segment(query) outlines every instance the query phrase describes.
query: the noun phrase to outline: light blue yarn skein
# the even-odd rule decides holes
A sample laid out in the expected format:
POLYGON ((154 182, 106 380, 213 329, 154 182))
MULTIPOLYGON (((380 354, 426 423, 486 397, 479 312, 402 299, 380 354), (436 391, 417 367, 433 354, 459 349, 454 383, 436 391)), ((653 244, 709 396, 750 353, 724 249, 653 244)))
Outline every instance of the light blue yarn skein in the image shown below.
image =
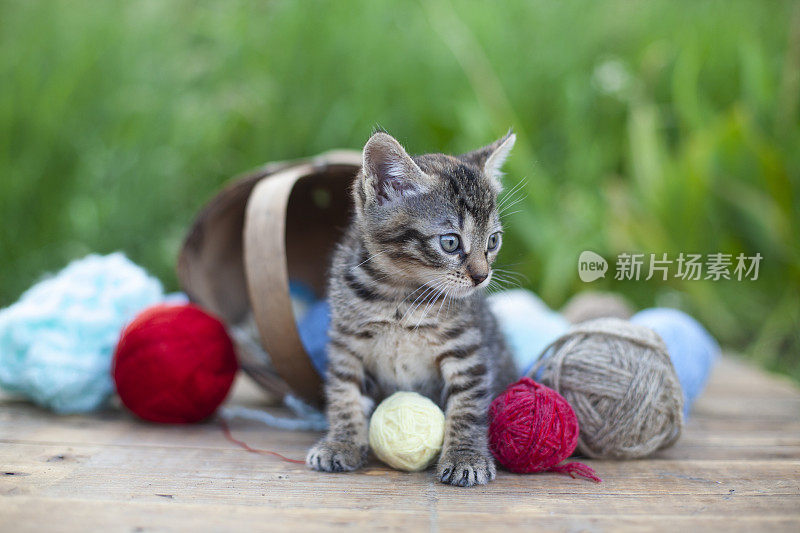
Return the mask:
POLYGON ((713 365, 720 353, 720 347, 702 325, 689 315, 679 310, 667 308, 650 308, 637 313, 629 320, 635 324, 648 327, 657 332, 666 345, 683 390, 684 398, 684 410, 687 415, 692 404, 702 392, 708 380, 713 365))
POLYGON ((537 296, 533 292, 523 289, 514 289, 494 294, 488 298, 490 308, 495 315, 513 356, 518 370, 527 371, 538 359, 545 347, 569 330, 570 324, 563 316, 552 310, 537 296))
POLYGON ((118 252, 105 256, 91 255, 71 263, 56 275, 38 283, 23 294, 18 302, 0 311, 0 387, 29 399, 39 405, 60 413, 88 412, 101 407, 114 390, 110 370, 112 354, 122 328, 142 309, 160 301, 164 295, 160 282, 118 252))

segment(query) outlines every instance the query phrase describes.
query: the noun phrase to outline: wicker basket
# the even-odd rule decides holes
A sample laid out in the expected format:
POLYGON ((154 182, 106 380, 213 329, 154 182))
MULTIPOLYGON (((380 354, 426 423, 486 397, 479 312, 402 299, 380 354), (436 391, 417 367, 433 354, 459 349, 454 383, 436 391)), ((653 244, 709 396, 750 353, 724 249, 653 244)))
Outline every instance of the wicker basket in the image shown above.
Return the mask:
POLYGON ((314 405, 322 404, 322 381, 300 341, 289 292, 289 279, 302 281, 323 296, 329 255, 345 227, 352 208, 348 185, 361 165, 361 153, 353 151, 334 151, 309 159, 269 164, 250 174, 234 179, 213 198, 197 215, 180 251, 177 270, 181 286, 191 299, 222 318, 230 328, 237 328, 251 317, 256 326, 263 348, 249 349, 245 343, 237 343, 241 367, 268 391, 281 397, 291 391, 314 405))

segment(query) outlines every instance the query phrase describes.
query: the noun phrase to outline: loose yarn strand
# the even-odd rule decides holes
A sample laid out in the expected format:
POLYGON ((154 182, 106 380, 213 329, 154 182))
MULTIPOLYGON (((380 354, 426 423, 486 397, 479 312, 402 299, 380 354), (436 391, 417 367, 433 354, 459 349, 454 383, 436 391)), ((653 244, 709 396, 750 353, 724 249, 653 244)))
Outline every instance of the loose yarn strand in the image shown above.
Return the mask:
POLYGON ((277 452, 261 449, 251 447, 245 442, 235 438, 232 434, 230 429, 227 423, 223 417, 220 417, 219 420, 223 433, 227 440, 241 447, 247 451, 252 453, 273 455, 283 460, 284 461, 299 464, 304 464, 305 461, 289 458, 277 452))
POLYGON ((324 431, 327 427, 327 422, 324 415, 305 404, 300 400, 291 395, 287 395, 284 402, 287 407, 294 412, 297 418, 282 417, 276 416, 264 411, 237 406, 220 408, 220 416, 228 420, 238 418, 260 422, 272 428, 294 431, 324 431))
POLYGON ((567 474, 573 478, 581 477, 598 483, 602 482, 602 480, 591 467, 579 462, 571 462, 560 465, 553 466, 547 471, 567 474))
POLYGON ((305 464, 302 460, 288 458, 277 452, 250 447, 246 442, 235 438, 232 434, 227 421, 236 418, 260 422, 272 428, 296 431, 322 431, 328 428, 327 421, 324 414, 289 393, 284 398, 284 405, 294 413, 297 418, 282 417, 276 416, 264 411, 238 406, 224 407, 219 410, 219 421, 224 436, 231 442, 252 453, 273 455, 285 461, 298 464, 305 464))

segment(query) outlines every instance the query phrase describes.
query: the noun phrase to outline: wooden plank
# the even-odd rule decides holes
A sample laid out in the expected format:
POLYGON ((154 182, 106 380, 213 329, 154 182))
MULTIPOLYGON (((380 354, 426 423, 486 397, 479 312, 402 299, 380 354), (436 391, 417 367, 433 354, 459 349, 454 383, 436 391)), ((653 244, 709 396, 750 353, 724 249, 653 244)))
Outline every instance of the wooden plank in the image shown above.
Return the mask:
MULTIPOLYGON (((402 531, 431 530, 451 531, 475 528, 479 530, 514 529, 563 529, 567 524, 576 529, 589 526, 617 529, 624 525, 671 530, 679 523, 698 531, 704 525, 715 524, 728 530, 783 527, 795 531, 797 526, 796 501, 786 502, 775 496, 732 498, 721 503, 720 499, 700 496, 692 498, 679 515, 670 514, 674 497, 652 497, 639 502, 633 495, 622 501, 596 497, 593 513, 575 514, 565 495, 555 495, 547 500, 531 499, 523 505, 494 507, 490 511, 476 512, 468 506, 455 511, 442 509, 434 502, 431 508, 419 509, 398 504, 392 509, 335 507, 319 509, 311 507, 273 508, 266 496, 260 505, 234 506, 220 503, 209 505, 183 501, 165 494, 146 499, 79 502, 72 500, 18 496, 11 498, 2 515, 13 521, 14 531, 72 531, 70 524, 82 524, 100 530, 123 530, 160 529, 209 531, 237 529, 313 531, 345 529, 353 530, 402 531), (740 517, 734 514, 743 510, 750 513, 740 517), (668 504, 664 512, 660 509, 662 500, 668 504), (776 511, 763 514, 765 506, 776 511)), ((224 500, 226 493, 221 491, 219 497, 224 500)))
POLYGON ((733 397, 796 398, 798 393, 796 386, 786 377, 767 373, 757 367, 752 363, 735 356, 728 355, 720 359, 716 364, 703 397, 733 397))
MULTIPOLYGON (((230 531, 235 523, 241 530, 292 531, 420 531, 463 532, 465 528, 487 528, 491 531, 506 527, 513 530, 554 531, 563 530, 565 522, 573 524, 576 531, 633 531, 652 530, 654 525, 667 529, 686 527, 698 530, 752 531, 759 527, 765 527, 772 531, 796 531, 796 520, 780 516, 749 517, 733 522, 726 516, 696 516, 674 517, 657 514, 647 517, 620 514, 611 516, 606 513, 578 517, 537 513, 488 514, 469 512, 410 515, 400 510, 384 511, 379 517, 365 510, 334 509, 287 509, 272 515, 259 506, 234 508, 224 505, 191 505, 163 498, 152 502, 119 502, 110 510, 107 503, 94 502, 78 509, 70 502, 47 500, 43 502, 59 520, 48 520, 48 531, 72 531, 67 524, 84 521, 91 515, 96 531, 230 531)), ((46 522, 35 510, 37 502, 21 497, 16 499, 15 508, 10 509, 18 519, 15 532, 40 532, 39 526, 46 522)))
MULTIPOLYGON (((466 528, 628 530, 690 528, 738 530, 799 530, 800 526, 800 392, 782 381, 758 372, 745 363, 725 358, 716 369, 711 383, 690 418, 684 435, 675 447, 640 461, 587 461, 606 480, 601 485, 553 474, 519 476, 502 471, 489 486, 465 489, 440 485, 428 472, 411 474, 393 471, 373 460, 366 469, 350 474, 320 474, 274 458, 248 453, 227 441, 215 422, 186 426, 166 426, 143 423, 116 409, 92 416, 57 416, 9 398, 0 399, 0 531, 81 530, 226 530, 235 526, 252 529, 320 531, 341 529, 454 531, 466 528)), ((319 434, 270 430, 249 421, 232 423, 236 435, 254 445, 300 459, 319 434)), ((265 397, 246 380, 239 380, 230 402, 263 407, 265 397)))
MULTIPOLYGON (((676 447, 657 452, 652 459, 748 459, 794 458, 800 456, 800 430, 793 428, 744 432, 732 422, 707 424, 691 421, 676 447)), ((182 429, 152 426, 139 423, 131 423, 131 427, 124 431, 124 426, 117 426, 105 436, 96 428, 83 431, 79 429, 58 429, 43 437, 28 435, 24 438, 0 439, 0 443, 11 444, 55 444, 67 447, 85 445, 156 447, 177 448, 230 449, 234 446, 223 438, 220 428, 214 423, 182 429)), ((319 434, 270 430, 252 423, 235 422, 232 426, 235 435, 256 447, 267 448, 295 458, 302 459, 307 448, 318 438, 319 434)))
MULTIPOLYGON (((81 478, 80 499, 99 499, 148 494, 155 483, 164 491, 192 497, 194 501, 212 503, 220 483, 236 487, 236 494, 229 497, 230 504, 251 504, 259 502, 266 487, 287 494, 311 493, 304 499, 317 507, 346 504, 357 505, 363 494, 387 498, 384 503, 387 509, 395 506, 395 491, 406 489, 414 493, 414 487, 425 485, 433 480, 430 472, 404 473, 393 471, 375 462, 359 472, 341 475, 322 475, 299 466, 234 449, 222 451, 196 448, 182 449, 149 447, 146 451, 136 447, 75 447, 16 445, 10 450, 0 448, 5 471, 16 474, 0 477, 0 492, 12 488, 19 493, 68 498, 74 497, 75 477, 81 478), (347 489, 333 502, 325 490, 338 491, 344 484, 347 489)), ((607 495, 628 496, 632 494, 712 495, 725 496, 734 491, 737 495, 800 494, 800 461, 658 460, 620 462, 587 461, 604 477, 604 483, 598 484, 554 474, 522 475, 501 472, 496 482, 489 486, 467 491, 442 486, 457 502, 461 495, 473 502, 473 511, 484 503, 477 495, 533 497, 539 494, 607 495)))

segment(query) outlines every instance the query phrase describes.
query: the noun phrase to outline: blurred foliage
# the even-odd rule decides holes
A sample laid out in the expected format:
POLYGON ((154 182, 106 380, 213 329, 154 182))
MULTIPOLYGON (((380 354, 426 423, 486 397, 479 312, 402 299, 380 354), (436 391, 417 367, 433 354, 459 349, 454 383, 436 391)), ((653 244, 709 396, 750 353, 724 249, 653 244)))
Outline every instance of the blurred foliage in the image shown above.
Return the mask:
POLYGON ((336 147, 360 147, 376 124, 395 134, 411 151, 461 152, 490 141, 513 125, 520 138, 507 169, 509 186, 525 178, 523 210, 510 218, 503 261, 529 278, 527 284, 555 308, 585 287, 622 291, 641 306, 668 305, 683 308, 703 321, 724 344, 746 352, 767 366, 800 378, 800 8, 793 2, 696 1, 518 2, 511 4, 437 1, 417 3, 351 2, 219 2, 161 1, 111 2, 6 0, 0 3, 0 305, 7 305, 41 276, 86 253, 122 250, 176 290, 173 259, 193 214, 227 178, 264 162, 305 156, 336 147), (763 254, 758 281, 613 281, 613 275, 587 286, 576 275, 577 256, 586 248, 613 260, 620 251, 763 254))

